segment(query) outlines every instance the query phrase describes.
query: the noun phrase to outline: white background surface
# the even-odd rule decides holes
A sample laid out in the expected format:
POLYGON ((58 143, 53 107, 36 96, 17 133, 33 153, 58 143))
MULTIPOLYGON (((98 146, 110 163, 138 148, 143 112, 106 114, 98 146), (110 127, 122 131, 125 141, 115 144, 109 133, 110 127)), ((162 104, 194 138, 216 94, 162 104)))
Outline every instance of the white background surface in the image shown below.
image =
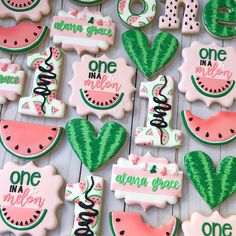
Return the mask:
MULTIPOLYGON (((184 109, 189 109, 195 114, 207 118, 223 108, 219 105, 215 105, 208 108, 201 102, 188 103, 183 95, 176 90, 175 95, 174 117, 173 128, 182 129, 184 137, 183 146, 179 149, 169 149, 147 148, 140 146, 134 145, 134 136, 135 128, 144 124, 147 111, 147 100, 139 98, 138 92, 141 82, 145 80, 142 75, 137 71, 137 76, 135 82, 137 89, 135 95, 133 112, 126 113, 124 117, 120 122, 125 126, 129 134, 125 146, 113 160, 103 168, 95 172, 95 174, 104 177, 106 182, 105 189, 103 215, 102 219, 101 236, 108 236, 112 235, 109 227, 108 215, 110 211, 133 211, 141 213, 149 224, 156 226, 167 223, 169 217, 173 214, 177 216, 182 220, 187 220, 192 212, 197 211, 207 214, 212 212, 196 191, 185 175, 184 181, 183 198, 174 206, 169 205, 164 209, 151 208, 147 212, 143 212, 142 208, 138 206, 126 206, 123 201, 115 199, 114 194, 109 190, 112 164, 117 162, 118 157, 122 156, 127 158, 129 153, 133 153, 143 155, 149 150, 154 156, 167 158, 172 162, 177 162, 182 170, 184 170, 183 158, 187 152, 195 150, 201 150, 207 152, 213 159, 216 165, 223 157, 230 155, 236 155, 235 143, 220 147, 220 146, 213 147, 204 145, 197 142, 187 135, 185 130, 182 125, 180 118, 180 111, 184 109)), ((84 179, 89 173, 73 152, 64 134, 64 136, 59 146, 51 153, 35 162, 41 166, 51 164, 57 167, 58 171, 64 178, 66 182, 74 183, 84 179)), ((223 41, 214 39, 207 34, 202 25, 201 33, 196 36, 183 36, 180 30, 173 32, 178 39, 180 44, 180 48, 177 55, 162 73, 172 76, 176 82, 176 89, 180 76, 177 70, 182 61, 181 54, 182 48, 190 46, 191 42, 197 40, 203 43, 207 43, 215 41, 219 46, 236 45, 236 40, 231 40, 223 41)), ((116 9, 117 0, 107 0, 100 6, 90 8, 101 10, 104 15, 112 16, 113 20, 117 23, 116 44, 106 52, 108 56, 115 59, 119 57, 124 57, 132 65, 128 57, 123 48, 121 41, 121 34, 128 29, 123 25, 118 17, 116 9)), ((77 117, 75 109, 68 106, 65 119, 46 119, 23 116, 17 113, 18 101, 6 104, 2 108, 1 118, 6 119, 46 124, 51 124, 65 127, 66 121, 77 117)), ((71 88, 66 84, 73 78, 72 65, 73 62, 80 60, 79 56, 74 52, 66 52, 65 57, 63 76, 60 83, 60 90, 57 97, 67 102, 71 92, 71 88)), ((74 205, 69 202, 65 202, 61 210, 58 212, 59 222, 57 229, 47 235, 56 236, 69 236, 72 228, 72 222, 74 210, 74 205)), ((29 95, 31 91, 34 73, 26 67, 26 55, 15 56, 0 52, 0 58, 10 58, 17 63, 22 64, 28 76, 25 84, 24 95, 29 95)), ((68 0, 51 0, 52 10, 50 16, 44 17, 43 22, 50 27, 53 15, 57 15, 57 12, 62 9, 66 11, 73 7, 82 9, 80 6, 68 0)), ((223 216, 227 216, 236 212, 236 194, 217 208, 223 216)), ((158 14, 152 26, 145 30, 151 42, 159 31, 158 25, 158 19, 160 15, 164 13, 164 4, 158 1, 158 14)), ((18 162, 24 165, 24 161, 18 159, 13 157, 0 146, 0 165, 3 166, 5 162, 10 161, 18 162)), ((91 121, 98 131, 105 121, 112 120, 107 117, 101 121, 96 116, 88 115, 87 119, 91 121)), ((0 20, 1 25, 7 26, 11 26, 15 24, 13 19, 0 20)), ((46 47, 53 45, 52 41, 48 38, 37 51, 41 51, 46 47)), ((202 8, 207 1, 205 0, 200 0, 199 18, 201 18, 202 8)), ((179 15, 183 16, 183 10, 182 8, 179 15)), ((236 110, 235 104, 230 110, 236 110)))

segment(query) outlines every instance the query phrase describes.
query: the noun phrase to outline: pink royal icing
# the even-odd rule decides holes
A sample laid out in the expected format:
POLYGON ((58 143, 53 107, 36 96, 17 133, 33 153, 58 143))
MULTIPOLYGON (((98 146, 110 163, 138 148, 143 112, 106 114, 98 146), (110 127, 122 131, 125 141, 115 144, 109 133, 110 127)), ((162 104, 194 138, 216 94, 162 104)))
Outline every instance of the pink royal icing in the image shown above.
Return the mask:
POLYGON ((182 196, 182 190, 183 172, 179 170, 178 166, 174 163, 168 164, 168 160, 164 158, 154 158, 149 152, 144 156, 139 158, 139 160, 134 164, 130 157, 129 160, 122 158, 119 159, 117 164, 113 166, 112 171, 111 190, 115 192, 115 195, 117 199, 125 198, 125 202, 129 205, 136 204, 142 205, 143 209, 147 209, 151 206, 155 206, 160 208, 164 208, 166 206, 167 202, 171 204, 175 204, 178 198, 182 196))

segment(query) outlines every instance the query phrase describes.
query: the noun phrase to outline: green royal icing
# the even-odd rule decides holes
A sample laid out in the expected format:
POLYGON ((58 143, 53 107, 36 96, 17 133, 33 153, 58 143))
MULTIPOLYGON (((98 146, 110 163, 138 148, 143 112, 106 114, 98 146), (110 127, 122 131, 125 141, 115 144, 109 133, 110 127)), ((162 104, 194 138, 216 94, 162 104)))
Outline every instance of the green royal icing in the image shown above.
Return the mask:
POLYGON ((158 34, 154 40, 151 46, 146 35, 142 32, 137 30, 130 30, 122 34, 122 41, 125 49, 131 59, 137 67, 147 78, 151 78, 154 75, 165 66, 166 66, 169 61, 173 58, 177 51, 179 45, 178 41, 174 36, 167 32, 163 32, 158 34))
POLYGON ((74 151, 84 165, 92 172, 100 167, 106 163, 119 151, 126 141, 127 133, 123 126, 116 122, 109 122, 105 124, 97 134, 92 124, 88 121, 84 119, 73 119, 67 123, 66 128, 66 134, 69 141, 74 151))
POLYGON ((211 208, 215 208, 224 201, 230 196, 236 192, 236 157, 226 157, 220 162, 216 171, 213 162, 209 156, 205 153, 200 151, 193 151, 186 154, 184 160, 187 174, 194 186, 201 196, 211 208))
POLYGON ((236 31, 235 27, 236 21, 236 4, 235 0, 209 0, 207 4, 205 6, 203 12, 203 21, 206 28, 209 32, 211 34, 217 37, 222 38, 228 38, 235 37, 236 35, 236 31))

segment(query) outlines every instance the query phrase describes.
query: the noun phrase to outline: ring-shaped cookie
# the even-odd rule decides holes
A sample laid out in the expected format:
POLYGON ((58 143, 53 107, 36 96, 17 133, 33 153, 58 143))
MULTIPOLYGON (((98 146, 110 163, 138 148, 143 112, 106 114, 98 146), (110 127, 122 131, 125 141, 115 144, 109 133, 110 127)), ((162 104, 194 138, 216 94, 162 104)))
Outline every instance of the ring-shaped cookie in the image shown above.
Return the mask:
POLYGON ((118 3, 117 8, 118 14, 123 23, 130 28, 133 28, 138 29, 143 28, 149 25, 154 19, 156 15, 156 13, 157 5, 156 0, 118 0, 118 3), (131 8, 132 6, 135 2, 140 2, 143 4, 143 8, 142 12, 138 13, 134 13, 131 8))

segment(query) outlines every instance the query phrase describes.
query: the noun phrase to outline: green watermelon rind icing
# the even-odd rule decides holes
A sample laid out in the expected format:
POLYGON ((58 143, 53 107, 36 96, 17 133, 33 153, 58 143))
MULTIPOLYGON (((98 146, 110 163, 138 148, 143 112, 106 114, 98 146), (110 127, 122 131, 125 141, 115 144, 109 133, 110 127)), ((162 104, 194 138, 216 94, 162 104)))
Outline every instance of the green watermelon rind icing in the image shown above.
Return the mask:
MULTIPOLYGON (((175 225, 171 235, 168 236, 177 236, 177 233, 179 229, 180 225, 180 221, 176 216, 175 219, 175 225)), ((118 236, 115 232, 115 228, 113 224, 112 216, 112 212, 110 212, 109 215, 109 220, 110 226, 113 236, 118 236)))
POLYGON ((88 101, 85 96, 83 92, 83 89, 80 89, 80 93, 83 100, 88 106, 94 108, 92 109, 103 110, 107 110, 111 109, 119 104, 122 100, 124 96, 124 93, 121 93, 118 99, 111 105, 100 107, 102 106, 97 106, 89 102, 88 101))
POLYGON ((1 0, 4 6, 8 9, 15 12, 23 12, 28 11, 33 9, 39 4, 41 0, 36 0, 35 3, 30 6, 31 7, 26 8, 18 9, 14 7, 12 7, 5 3, 6 0, 1 0))
POLYGON ((22 231, 30 230, 38 226, 44 219, 47 213, 47 209, 45 209, 43 210, 41 215, 32 225, 26 226, 21 226, 17 227, 10 224, 5 218, 2 212, 2 209, 0 209, 0 216, 2 220, 6 225, 12 229, 22 231))
POLYGON ((224 97, 225 96, 231 92, 235 85, 235 81, 233 80, 231 85, 227 90, 222 93, 214 94, 208 93, 202 90, 198 85, 195 80, 195 77, 193 76, 192 75, 191 79, 194 86, 197 90, 198 92, 207 97, 216 98, 224 97))
POLYGON ((95 5, 100 4, 105 0, 96 0, 88 2, 89 1, 77 0, 72 0, 75 2, 82 5, 95 5))
POLYGON ((17 154, 7 147, 2 139, 2 137, 0 134, 0 142, 7 151, 14 156, 21 159, 27 160, 31 160, 36 159, 45 155, 46 155, 52 151, 59 142, 60 141, 63 134, 64 128, 60 127, 59 128, 58 126, 59 130, 56 137, 51 145, 45 150, 36 155, 30 156, 22 156, 17 154))
POLYGON ((17 49, 11 49, 0 46, 0 50, 4 51, 5 52, 14 54, 14 53, 18 54, 19 53, 24 53, 32 50, 39 46, 40 43, 42 42, 46 35, 48 31, 48 27, 46 26, 44 26, 44 28, 37 40, 30 45, 26 47, 17 49))
POLYGON ((187 119, 186 118, 185 111, 181 111, 181 116, 183 124, 188 133, 195 139, 198 141, 199 141, 205 144, 212 145, 224 145, 229 143, 235 140, 236 140, 236 135, 229 139, 224 141, 222 141, 216 142, 218 141, 211 142, 204 140, 199 137, 192 131, 188 125, 187 119))

